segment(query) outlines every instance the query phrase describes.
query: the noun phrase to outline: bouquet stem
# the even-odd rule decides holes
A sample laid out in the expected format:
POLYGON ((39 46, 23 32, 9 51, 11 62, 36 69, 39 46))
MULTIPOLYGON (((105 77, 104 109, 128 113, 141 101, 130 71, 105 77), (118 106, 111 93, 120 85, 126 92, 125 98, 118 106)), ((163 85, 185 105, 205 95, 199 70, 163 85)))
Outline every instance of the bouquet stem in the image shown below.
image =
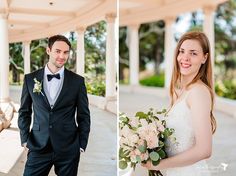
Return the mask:
POLYGON ((163 176, 161 172, 160 171, 150 170, 149 169, 148 174, 150 176, 163 176))

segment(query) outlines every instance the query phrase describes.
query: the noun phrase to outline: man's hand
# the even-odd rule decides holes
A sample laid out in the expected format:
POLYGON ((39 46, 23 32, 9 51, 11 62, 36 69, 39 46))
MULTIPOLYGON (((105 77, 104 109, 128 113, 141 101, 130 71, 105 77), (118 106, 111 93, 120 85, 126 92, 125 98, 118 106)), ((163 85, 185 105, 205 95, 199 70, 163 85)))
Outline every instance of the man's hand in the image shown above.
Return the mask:
POLYGON ((29 149, 28 149, 26 145, 27 145, 27 143, 23 143, 22 145, 24 148, 26 152, 27 150, 27 153, 29 149))

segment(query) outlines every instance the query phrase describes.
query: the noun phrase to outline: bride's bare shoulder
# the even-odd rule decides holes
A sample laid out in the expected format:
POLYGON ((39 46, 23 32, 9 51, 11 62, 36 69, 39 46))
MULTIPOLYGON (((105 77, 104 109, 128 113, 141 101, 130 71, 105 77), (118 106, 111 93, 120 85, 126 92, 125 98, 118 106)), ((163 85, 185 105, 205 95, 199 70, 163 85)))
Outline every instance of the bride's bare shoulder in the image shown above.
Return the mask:
POLYGON ((202 82, 199 81, 189 86, 188 91, 191 93, 197 93, 195 92, 199 93, 203 93, 204 95, 204 93, 209 94, 210 92, 207 86, 202 82))
POLYGON ((189 90, 187 91, 189 91, 188 102, 195 101, 204 102, 202 101, 207 101, 207 102, 211 100, 211 95, 209 90, 205 84, 201 82, 196 82, 198 83, 195 83, 189 86, 189 90))

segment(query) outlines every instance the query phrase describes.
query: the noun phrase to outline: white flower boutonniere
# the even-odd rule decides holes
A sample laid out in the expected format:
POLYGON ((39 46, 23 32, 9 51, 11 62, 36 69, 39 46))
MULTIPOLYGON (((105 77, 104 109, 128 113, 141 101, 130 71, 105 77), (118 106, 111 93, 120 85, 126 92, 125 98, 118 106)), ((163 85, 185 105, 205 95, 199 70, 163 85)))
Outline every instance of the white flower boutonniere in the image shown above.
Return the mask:
POLYGON ((44 97, 44 94, 42 92, 42 83, 40 82, 35 78, 34 77, 34 82, 35 82, 33 90, 33 93, 37 93, 40 94, 41 93, 44 97))

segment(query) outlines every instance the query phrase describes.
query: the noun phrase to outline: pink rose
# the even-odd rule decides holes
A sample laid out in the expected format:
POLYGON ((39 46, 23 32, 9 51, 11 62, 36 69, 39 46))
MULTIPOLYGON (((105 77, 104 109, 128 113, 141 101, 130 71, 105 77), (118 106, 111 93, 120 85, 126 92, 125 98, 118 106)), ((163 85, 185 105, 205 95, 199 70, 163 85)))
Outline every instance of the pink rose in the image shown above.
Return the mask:
POLYGON ((131 162, 137 162, 136 156, 140 156, 141 154, 141 153, 138 149, 134 149, 134 150, 130 152, 129 157, 130 155, 131 162))

